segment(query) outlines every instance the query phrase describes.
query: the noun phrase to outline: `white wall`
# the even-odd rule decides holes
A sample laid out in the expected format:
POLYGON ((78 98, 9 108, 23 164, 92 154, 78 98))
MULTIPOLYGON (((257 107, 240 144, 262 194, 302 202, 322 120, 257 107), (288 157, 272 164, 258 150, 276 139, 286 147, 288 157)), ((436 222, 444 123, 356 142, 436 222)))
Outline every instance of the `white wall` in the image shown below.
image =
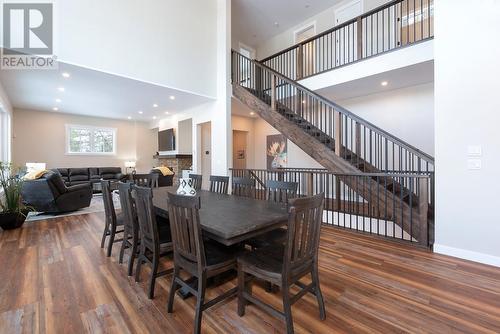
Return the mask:
POLYGON ((13 116, 13 161, 16 166, 24 166, 26 162, 47 162, 47 168, 68 167, 120 167, 124 170, 125 161, 133 160, 137 162, 137 172, 148 172, 152 167, 154 155, 157 149, 157 141, 156 130, 149 129, 148 123, 116 120, 50 112, 15 109, 13 116), (117 129, 117 151, 115 155, 66 155, 66 124, 73 124, 94 126, 111 127, 117 129))
POLYGON ((132 78, 212 97, 216 97, 217 89, 213 81, 216 74, 217 50, 215 41, 217 37, 217 4, 219 0, 174 1, 156 0, 141 1, 133 0, 55 0, 55 22, 56 54, 59 60, 132 78))
POLYGON ((423 85, 413 86, 381 93, 364 96, 351 99, 338 101, 338 104, 344 107, 348 110, 401 139, 430 155, 434 155, 434 83, 429 83, 423 85))
POLYGON ((193 170, 198 173, 201 173, 200 150, 200 134, 198 125, 211 121, 212 144, 211 155, 212 164, 211 168, 213 175, 228 175, 229 169, 232 163, 232 150, 231 105, 231 97, 232 93, 230 80, 231 56, 231 0, 216 0, 216 37, 209 42, 213 44, 216 51, 217 58, 214 67, 216 74, 211 78, 210 83, 216 90, 216 101, 205 103, 192 108, 180 111, 174 115, 164 118, 152 123, 151 127, 158 127, 162 129, 170 127, 175 127, 180 120, 192 119, 192 140, 193 170))
MULTIPOLYGON (((352 1, 353 0, 347 0, 333 6, 318 14, 308 18, 304 18, 304 20, 285 31, 262 43, 257 48, 257 58, 262 59, 289 47, 295 44, 294 37, 294 32, 313 22, 316 22, 316 35, 335 26, 335 11, 340 7, 352 1)), ((363 4, 363 12, 367 12, 390 1, 391 0, 362 0, 363 4)))
POLYGON ((435 104, 436 158, 436 240, 435 251, 442 253, 500 266, 500 235, 499 186, 500 146, 499 115, 500 105, 498 79, 500 75, 500 45, 496 43, 500 29, 500 2, 492 0, 475 1, 473 5, 468 1, 438 0, 436 4, 435 50, 435 104), (482 168, 478 170, 468 170, 468 145, 482 145, 482 168), (464 47, 464 41, 473 41, 474 48, 464 47), (474 24, 464 24, 464 22, 474 22, 474 24))

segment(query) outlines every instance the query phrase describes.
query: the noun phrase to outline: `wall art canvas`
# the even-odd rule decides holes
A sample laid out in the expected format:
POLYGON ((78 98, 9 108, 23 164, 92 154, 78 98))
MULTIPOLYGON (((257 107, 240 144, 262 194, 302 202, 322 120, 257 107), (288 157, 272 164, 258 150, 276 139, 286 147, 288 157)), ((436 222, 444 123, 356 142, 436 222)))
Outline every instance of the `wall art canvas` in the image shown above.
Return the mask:
POLYGON ((284 135, 278 134, 280 135, 268 135, 267 138, 266 155, 267 153, 267 169, 283 168, 287 168, 287 140, 284 135))

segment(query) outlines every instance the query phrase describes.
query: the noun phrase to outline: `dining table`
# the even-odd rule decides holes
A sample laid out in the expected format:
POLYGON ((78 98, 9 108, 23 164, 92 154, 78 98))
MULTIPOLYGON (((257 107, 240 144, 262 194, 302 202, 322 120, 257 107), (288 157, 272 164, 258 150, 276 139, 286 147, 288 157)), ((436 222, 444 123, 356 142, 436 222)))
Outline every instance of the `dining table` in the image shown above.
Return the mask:
MULTIPOLYGON (((238 196, 223 194, 203 190, 199 190, 195 196, 199 196, 200 200, 200 222, 204 238, 208 238, 216 241, 226 246, 230 246, 243 243, 244 241, 285 225, 288 220, 288 216, 286 204, 238 196)), ((153 202, 155 214, 161 217, 168 218, 168 192, 176 193, 177 187, 158 187, 153 189, 153 202)), ((185 299, 192 295, 186 288, 182 288, 177 291, 180 297, 185 299)), ((197 285, 197 280, 194 276, 185 281, 195 289, 197 285)), ((209 284, 214 284, 212 280, 209 284)))
MULTIPOLYGON (((203 190, 199 190, 196 195, 200 197, 201 204, 199 212, 200 218, 200 222, 204 237, 209 238, 227 246, 238 244, 272 230, 287 225, 288 216, 286 204, 238 196, 223 194, 203 190)), ((153 189, 153 203, 156 215, 163 217, 168 218, 168 192, 176 193, 177 187, 159 187, 153 189)))

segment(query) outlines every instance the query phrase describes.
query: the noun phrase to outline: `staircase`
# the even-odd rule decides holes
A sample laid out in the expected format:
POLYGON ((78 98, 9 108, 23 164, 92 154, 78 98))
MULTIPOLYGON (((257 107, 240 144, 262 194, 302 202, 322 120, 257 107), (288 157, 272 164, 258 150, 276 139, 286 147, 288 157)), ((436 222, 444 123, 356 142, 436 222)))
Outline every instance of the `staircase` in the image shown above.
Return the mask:
POLYGON ((233 95, 322 165, 330 171, 339 174, 338 179, 358 194, 374 208, 387 207, 388 217, 414 238, 421 244, 426 246, 433 243, 427 225, 433 218, 429 207, 433 201, 427 201, 427 190, 425 195, 420 193, 429 185, 414 186, 405 179, 394 176, 405 174, 431 175, 433 171, 434 158, 323 97, 261 63, 247 58, 233 50, 232 55, 232 71, 233 95), (367 173, 372 176, 368 182, 357 183, 351 176, 367 173), (424 206, 418 196, 425 196, 424 206))

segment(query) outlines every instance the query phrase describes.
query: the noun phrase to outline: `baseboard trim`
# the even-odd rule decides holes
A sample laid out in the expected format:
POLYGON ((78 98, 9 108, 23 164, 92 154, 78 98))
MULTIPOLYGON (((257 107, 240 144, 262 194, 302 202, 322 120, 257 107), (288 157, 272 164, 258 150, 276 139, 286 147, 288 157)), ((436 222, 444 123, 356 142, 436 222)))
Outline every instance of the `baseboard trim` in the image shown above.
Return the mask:
POLYGON ((442 245, 434 244, 433 251, 436 253, 455 257, 480 263, 495 266, 500 268, 500 257, 482 253, 461 249, 442 245))

